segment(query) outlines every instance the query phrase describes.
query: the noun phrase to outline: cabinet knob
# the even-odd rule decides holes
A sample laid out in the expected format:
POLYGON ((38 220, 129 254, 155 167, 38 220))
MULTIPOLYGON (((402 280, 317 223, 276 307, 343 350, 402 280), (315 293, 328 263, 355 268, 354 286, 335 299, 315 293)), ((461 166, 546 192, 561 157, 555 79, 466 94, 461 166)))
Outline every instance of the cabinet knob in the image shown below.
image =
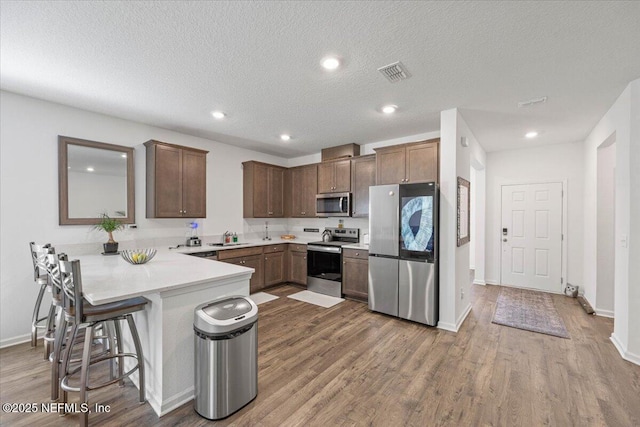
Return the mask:
POLYGON ((303 257, 304 260, 308 259, 305 257, 307 256, 303 257))
POLYGON ((359 256, 359 253, 357 252, 354 254, 357 256, 359 256))
POLYGON ((187 211, 185 210, 184 209, 183 214, 187 214, 187 211))
POLYGON ((346 265, 346 263, 347 262, 343 261, 343 264, 346 265))
POLYGON ((353 212, 353 215, 357 214, 356 213, 355 209, 353 212))

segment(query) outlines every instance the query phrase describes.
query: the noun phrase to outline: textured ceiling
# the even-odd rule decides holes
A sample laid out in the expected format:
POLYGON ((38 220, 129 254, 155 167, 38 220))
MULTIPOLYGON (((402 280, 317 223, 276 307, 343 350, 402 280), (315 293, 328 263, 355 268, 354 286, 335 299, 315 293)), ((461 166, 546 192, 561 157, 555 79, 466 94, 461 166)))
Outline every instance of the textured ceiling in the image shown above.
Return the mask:
POLYGON ((1 1, 0 6, 0 80, 2 89, 286 157, 318 152, 320 148, 352 142, 365 143, 439 130, 439 111, 458 106, 480 142, 489 151, 583 140, 629 82, 640 77, 640 2, 287 2, 265 1, 239 2, 129 2, 1 1), (376 69, 400 59, 413 77, 392 85, 376 69), (328 53, 340 56, 344 65, 336 72, 327 72, 318 65, 328 53), (517 102, 547 95, 548 103, 518 109, 517 102), (394 116, 383 116, 377 109, 390 102, 401 107, 394 116), (523 135, 532 128, 541 132, 536 141, 525 141, 523 135), (220 122, 210 117, 211 110, 224 110, 228 117, 220 122), (279 140, 280 133, 290 133, 294 138, 286 143, 279 140))

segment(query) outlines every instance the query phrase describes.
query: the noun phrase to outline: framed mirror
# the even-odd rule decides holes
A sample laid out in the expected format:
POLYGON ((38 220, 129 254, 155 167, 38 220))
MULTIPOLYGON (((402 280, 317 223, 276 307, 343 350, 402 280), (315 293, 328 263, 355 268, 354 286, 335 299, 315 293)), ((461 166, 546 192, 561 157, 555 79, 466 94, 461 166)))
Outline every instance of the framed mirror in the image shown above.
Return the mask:
POLYGON ((457 181, 457 246, 459 247, 470 242, 470 182, 458 176, 457 181))
POLYGON ((135 223, 134 190, 134 165, 133 161, 134 149, 129 147, 62 136, 58 136, 59 165, 59 225, 92 225, 100 222, 100 216, 103 212, 125 224, 135 223))

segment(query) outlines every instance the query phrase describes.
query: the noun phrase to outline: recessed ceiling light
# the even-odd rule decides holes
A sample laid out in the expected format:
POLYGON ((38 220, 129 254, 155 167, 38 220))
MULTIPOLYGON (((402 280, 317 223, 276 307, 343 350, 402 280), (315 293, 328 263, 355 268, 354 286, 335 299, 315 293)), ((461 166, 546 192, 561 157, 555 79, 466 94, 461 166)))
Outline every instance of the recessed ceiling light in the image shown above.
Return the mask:
POLYGON ((121 156, 123 158, 127 158, 127 154, 126 153, 122 153, 121 156))
POLYGON ((86 171, 91 172, 95 171, 94 170, 94 168, 92 167, 88 167, 87 166, 86 171))
POLYGON ((287 134, 283 134, 279 136, 282 141, 289 141, 291 138, 291 136, 287 134))
POLYGON ((328 70, 333 70, 337 69, 340 65, 340 61, 337 58, 333 57, 328 57, 324 59, 323 59, 321 63, 322 67, 328 70))
POLYGON ((382 112, 386 114, 391 114, 395 113, 398 107, 397 105, 387 105, 382 107, 382 112))
POLYGON ((225 118, 226 114, 224 112, 218 111, 214 111, 211 113, 213 117, 217 119, 221 119, 225 118))
POLYGON ((526 138, 530 139, 534 138, 538 136, 538 132, 534 131, 529 131, 531 132, 527 132, 525 135, 526 138))

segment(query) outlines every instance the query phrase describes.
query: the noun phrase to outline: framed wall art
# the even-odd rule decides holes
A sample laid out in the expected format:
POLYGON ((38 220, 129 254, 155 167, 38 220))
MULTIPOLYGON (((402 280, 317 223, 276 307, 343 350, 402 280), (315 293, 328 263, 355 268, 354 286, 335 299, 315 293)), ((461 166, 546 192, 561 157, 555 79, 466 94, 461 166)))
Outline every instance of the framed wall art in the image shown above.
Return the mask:
POLYGON ((459 177, 457 179, 457 246, 459 247, 470 242, 470 182, 463 178, 459 177))

